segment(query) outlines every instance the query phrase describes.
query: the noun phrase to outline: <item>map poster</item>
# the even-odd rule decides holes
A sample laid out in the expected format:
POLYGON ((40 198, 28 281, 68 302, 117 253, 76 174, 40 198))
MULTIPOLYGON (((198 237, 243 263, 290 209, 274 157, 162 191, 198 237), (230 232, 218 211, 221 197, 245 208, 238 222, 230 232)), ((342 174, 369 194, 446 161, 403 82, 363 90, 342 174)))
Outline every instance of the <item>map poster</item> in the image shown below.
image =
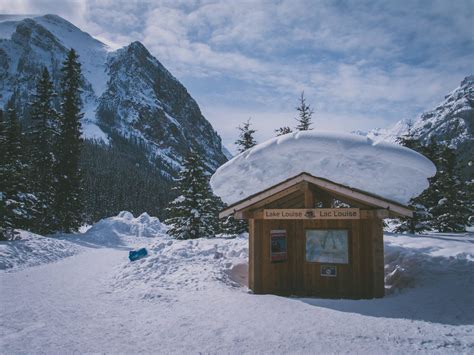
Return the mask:
POLYGON ((286 230, 271 230, 271 261, 283 261, 287 259, 287 235, 286 230))
POLYGON ((313 262, 325 263, 348 264, 348 230, 306 230, 306 261, 313 262))

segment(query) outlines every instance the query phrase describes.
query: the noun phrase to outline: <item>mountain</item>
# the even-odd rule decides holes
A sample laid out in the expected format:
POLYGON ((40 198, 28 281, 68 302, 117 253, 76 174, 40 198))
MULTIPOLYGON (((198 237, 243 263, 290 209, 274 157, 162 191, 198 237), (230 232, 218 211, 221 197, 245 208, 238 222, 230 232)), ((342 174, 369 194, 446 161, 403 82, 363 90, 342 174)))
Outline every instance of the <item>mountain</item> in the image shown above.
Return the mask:
MULTIPOLYGON (((441 143, 446 144, 456 149, 458 161, 465 175, 469 178, 474 177, 474 76, 472 75, 463 79, 458 87, 445 96, 444 100, 433 109, 423 113, 411 121, 413 125, 412 130, 415 136, 421 139, 422 143, 426 143, 432 138, 441 143)), ((388 129, 375 129, 368 132, 355 132, 359 134, 365 135, 377 142, 384 141, 395 142, 397 138, 407 133, 409 120, 401 120, 392 127, 388 129)))
POLYGON ((41 68, 46 66, 52 74, 53 82, 58 85, 61 65, 69 48, 73 48, 79 53, 83 76, 82 98, 84 103, 83 134, 87 141, 83 161, 86 178, 89 184, 88 195, 92 199, 91 204, 114 200, 114 207, 97 207, 101 211, 97 216, 127 208, 136 213, 143 212, 149 203, 156 208, 151 213, 159 213, 166 204, 171 195, 154 199, 152 188, 170 190, 172 177, 180 170, 182 159, 192 150, 199 152, 211 172, 227 160, 227 151, 223 147, 219 136, 202 114, 198 105, 185 88, 140 42, 134 42, 116 51, 57 15, 24 17, 2 15, 0 19, 0 108, 11 98, 24 118, 27 127, 28 108, 41 68), (131 202, 127 195, 139 191, 141 199, 148 199, 145 204, 122 206, 131 202), (103 195, 102 186, 111 191, 98 201, 97 195, 103 195), (135 174, 136 184, 128 178, 135 174), (131 189, 125 182, 136 185, 131 189), (115 201, 121 196, 121 202, 115 201))

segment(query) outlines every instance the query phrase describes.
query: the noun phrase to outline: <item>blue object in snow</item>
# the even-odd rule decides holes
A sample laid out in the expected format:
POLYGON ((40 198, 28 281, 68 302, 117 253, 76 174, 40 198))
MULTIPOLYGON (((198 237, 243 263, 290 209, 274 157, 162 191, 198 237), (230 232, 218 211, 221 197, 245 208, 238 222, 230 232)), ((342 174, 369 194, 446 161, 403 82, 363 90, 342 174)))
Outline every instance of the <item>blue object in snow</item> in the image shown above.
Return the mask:
POLYGON ((147 249, 146 248, 142 248, 134 251, 130 251, 129 253, 129 257, 130 261, 134 261, 142 258, 148 255, 147 249))

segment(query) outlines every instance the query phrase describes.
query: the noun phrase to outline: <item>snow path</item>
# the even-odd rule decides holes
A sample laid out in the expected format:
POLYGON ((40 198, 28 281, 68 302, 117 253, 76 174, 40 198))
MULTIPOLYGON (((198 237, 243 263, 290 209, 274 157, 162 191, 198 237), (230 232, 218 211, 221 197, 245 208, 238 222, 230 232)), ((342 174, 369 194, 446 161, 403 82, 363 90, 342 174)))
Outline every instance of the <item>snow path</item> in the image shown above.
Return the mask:
MULTIPOLYGON (((140 288, 116 291, 117 274, 128 264, 126 248, 103 248, 88 248, 83 252, 60 261, 13 272, 0 274, 0 352, 5 354, 30 353, 231 353, 411 353, 468 353, 474 350, 473 305, 468 296, 455 293, 460 291, 470 292, 473 288, 461 277, 452 279, 451 275, 441 275, 438 286, 434 284, 377 300, 363 301, 285 298, 269 295, 258 296, 247 293, 245 288, 236 288, 218 280, 204 279, 205 286, 198 289, 176 287, 167 293, 167 297, 143 298, 140 288), (445 288, 446 292, 433 303, 433 295, 445 288), (460 301, 458 306, 452 304, 458 297, 460 301), (444 308, 443 297, 449 294, 444 308), (458 310, 451 316, 445 316, 454 310, 458 310)), ((188 270, 191 278, 204 270, 198 266, 188 270)), ((151 247, 155 240, 140 242, 151 247)), ((196 264, 208 259, 195 259, 196 264)))

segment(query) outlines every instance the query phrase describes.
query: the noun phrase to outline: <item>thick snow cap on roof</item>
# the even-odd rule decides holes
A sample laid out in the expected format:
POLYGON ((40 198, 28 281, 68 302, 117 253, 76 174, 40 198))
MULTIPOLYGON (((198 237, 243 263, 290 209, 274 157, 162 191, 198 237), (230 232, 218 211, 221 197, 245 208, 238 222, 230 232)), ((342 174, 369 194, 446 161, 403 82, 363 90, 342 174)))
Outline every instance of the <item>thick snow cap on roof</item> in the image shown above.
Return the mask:
POLYGON ((210 182, 214 193, 222 198, 225 203, 232 204, 303 172, 354 188, 368 192, 405 204, 412 198, 420 194, 429 184, 427 179, 437 173, 434 164, 424 156, 410 149, 394 144, 383 142, 376 143, 369 138, 345 133, 310 131, 303 131, 288 134, 268 140, 238 155, 217 169, 210 182))

